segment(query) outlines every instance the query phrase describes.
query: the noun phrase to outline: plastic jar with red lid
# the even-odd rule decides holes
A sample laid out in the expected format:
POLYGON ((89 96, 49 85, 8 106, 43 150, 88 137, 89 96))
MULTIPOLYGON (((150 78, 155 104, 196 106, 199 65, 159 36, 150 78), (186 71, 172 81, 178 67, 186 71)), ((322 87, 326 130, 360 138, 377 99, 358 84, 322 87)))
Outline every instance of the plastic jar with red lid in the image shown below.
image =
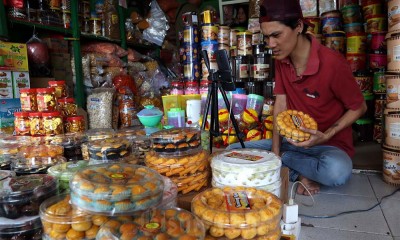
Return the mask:
POLYGON ((20 93, 21 109, 23 111, 37 111, 37 102, 36 89, 32 89, 26 88, 28 89, 20 89, 20 93))
POLYGON ((67 117, 66 119, 65 128, 65 132, 68 133, 83 133, 85 130, 85 121, 83 116, 74 116, 70 117, 67 117))
POLYGON ((44 135, 44 130, 42 118, 42 113, 40 112, 33 112, 29 113, 30 131, 31 136, 40 136, 44 135))
POLYGON ((206 94, 208 93, 208 89, 211 82, 211 81, 206 80, 202 80, 200 83, 199 93, 202 94, 200 95, 206 94))
POLYGON ((186 82, 185 87, 184 93, 185 95, 194 94, 199 94, 199 87, 198 83, 193 81, 194 82, 186 82))
POLYGON ((58 106, 60 111, 63 116, 72 116, 77 115, 77 106, 75 103, 75 99, 73 98, 61 98, 59 99, 58 100, 58 106))
POLYGON ((15 133, 16 135, 21 136, 26 136, 30 135, 30 128, 29 113, 27 112, 15 112, 14 114, 15 120, 14 118, 15 133))
POLYGON ((55 93, 55 89, 53 88, 38 88, 36 89, 37 93, 37 99, 38 111, 41 112, 49 112, 56 111, 57 109, 57 103, 55 93))
POLYGON ((42 113, 43 124, 44 130, 45 135, 56 135, 63 134, 64 132, 64 127, 61 113, 59 112, 44 112, 46 113, 42 113))
POLYGON ((50 81, 48 82, 49 86, 50 87, 55 89, 55 94, 57 98, 64 98, 68 96, 67 92, 67 88, 66 83, 64 80, 60 80, 56 81, 50 81))
POLYGON ((171 95, 183 95, 184 93, 184 86, 183 82, 179 81, 172 81, 171 84, 171 95))

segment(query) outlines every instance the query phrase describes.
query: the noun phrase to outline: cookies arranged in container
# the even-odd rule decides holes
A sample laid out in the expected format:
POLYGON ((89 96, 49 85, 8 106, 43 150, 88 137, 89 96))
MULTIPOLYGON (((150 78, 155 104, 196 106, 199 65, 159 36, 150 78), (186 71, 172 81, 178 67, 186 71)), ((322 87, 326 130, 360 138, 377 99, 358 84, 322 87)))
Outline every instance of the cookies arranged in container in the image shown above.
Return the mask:
POLYGON ((158 153, 167 154, 171 153, 174 154, 184 152, 186 155, 188 150, 198 150, 201 146, 201 142, 200 133, 197 129, 191 128, 173 128, 171 129, 167 129, 156 132, 150 135, 152 142, 152 149, 158 153))
POLYGON ((10 220, 12 219, 8 219, 0 218, 0 240, 18 240, 22 239, 37 240, 42 240, 42 225, 39 216, 31 216, 29 217, 24 217, 16 219, 10 220))
POLYGON ((58 240, 69 239, 84 240, 95 239, 99 229, 99 225, 94 224, 92 220, 93 216, 76 208, 70 204, 70 195, 59 195, 46 200, 40 205, 40 216, 43 226, 43 239, 48 240, 58 240))
POLYGON ((60 191, 69 191, 69 184, 70 180, 75 173, 76 172, 84 168, 88 165, 87 161, 80 160, 82 161, 69 162, 58 164, 49 168, 46 172, 51 176, 55 177, 58 181, 58 186, 60 191))
POLYGON ((75 174, 70 182, 71 200, 73 204, 84 210, 94 213, 109 215, 127 214, 147 209, 157 205, 161 202, 163 195, 164 183, 161 175, 149 168, 137 165, 123 164, 101 164, 86 167, 75 174))
POLYGON ((300 127, 313 130, 317 130, 318 128, 317 122, 309 115, 300 111, 294 110, 287 110, 278 114, 276 120, 279 133, 281 136, 300 142, 305 141, 309 139, 311 135, 301 130, 300 127))
POLYGON ((88 144, 89 156, 90 160, 117 160, 122 159, 126 157, 130 154, 131 149, 131 145, 129 141, 125 138, 109 138, 105 139, 90 141, 88 144))
POLYGON ((155 170, 159 173, 165 176, 170 178, 178 187, 178 192, 187 193, 193 191, 197 191, 204 187, 208 185, 208 177, 210 176, 209 159, 209 155, 206 151, 202 150, 197 150, 199 151, 186 155, 180 156, 166 155, 151 151, 147 153, 145 161, 145 165, 155 170))
POLYGON ((42 202, 48 198, 55 195, 57 192, 57 183, 54 177, 43 174, 33 174, 28 176, 24 176, 10 177, 7 181, 3 181, 0 187, 0 217, 15 219, 25 216, 35 216, 39 214, 39 207, 42 202))
POLYGON ((238 187, 226 187, 224 188, 214 188, 208 189, 195 196, 192 202, 192 212, 198 217, 203 220, 206 230, 207 236, 218 239, 264 239, 279 240, 281 235, 280 228, 280 221, 282 214, 282 201, 274 195, 268 192, 254 188, 238 187))
POLYGON ((177 208, 164 209, 166 210, 154 209, 134 217, 123 217, 110 219, 100 229, 96 239, 100 240, 121 239, 127 240, 146 239, 187 239, 200 240, 204 239, 204 225, 200 220, 191 213, 185 210, 177 208))
POLYGON ((211 166, 213 178, 217 185, 228 186, 247 186, 252 187, 268 185, 274 183, 280 179, 280 170, 282 163, 279 157, 272 152, 258 149, 246 149, 227 150, 212 155, 211 160, 211 166))

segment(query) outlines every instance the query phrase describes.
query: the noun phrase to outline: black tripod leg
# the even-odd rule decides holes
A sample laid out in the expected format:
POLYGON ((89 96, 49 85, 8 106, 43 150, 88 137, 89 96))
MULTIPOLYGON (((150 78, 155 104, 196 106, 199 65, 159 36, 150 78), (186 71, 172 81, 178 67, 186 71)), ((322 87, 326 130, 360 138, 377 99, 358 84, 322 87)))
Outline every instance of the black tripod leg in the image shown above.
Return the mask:
POLYGON ((223 97, 223 99, 227 107, 228 111, 230 111, 229 114, 230 118, 235 130, 235 135, 237 136, 242 147, 242 148, 246 148, 245 147, 242 137, 242 134, 240 133, 238 124, 236 120, 230 110, 231 110, 230 104, 228 99, 226 95, 226 93, 223 89, 222 86, 219 85, 218 87, 223 97))

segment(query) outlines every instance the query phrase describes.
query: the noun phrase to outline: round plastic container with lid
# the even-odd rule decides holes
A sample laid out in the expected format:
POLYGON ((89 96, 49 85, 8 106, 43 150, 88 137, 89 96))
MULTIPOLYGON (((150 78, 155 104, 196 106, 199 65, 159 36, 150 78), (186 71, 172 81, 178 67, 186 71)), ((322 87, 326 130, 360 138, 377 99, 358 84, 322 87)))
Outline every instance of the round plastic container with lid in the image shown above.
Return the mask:
POLYGON ((89 156, 90 160, 118 160, 126 157, 130 155, 131 145, 127 138, 108 138, 106 139, 91 141, 88 144, 89 156))
POLYGON ((125 215, 139 211, 145 210, 151 207, 158 205, 162 200, 164 185, 162 176, 153 170, 142 166, 127 164, 102 164, 87 167, 77 172, 70 181, 71 200, 73 204, 83 209, 92 213, 97 213, 107 215, 125 215))
POLYGON ((62 134, 64 133, 64 129, 63 120, 60 112, 43 112, 42 115, 43 124, 45 135, 57 135, 62 134))
MULTIPOLYGON (((15 176, 15 172, 6 170, 0 170, 0 181, 6 180, 8 178, 15 176)), ((169 178, 168 180, 170 181, 169 178)))
POLYGON ((15 134, 21 136, 31 135, 30 134, 30 128, 29 113, 27 112, 15 112, 14 115, 15 119, 14 120, 14 124, 15 134))
POLYGON ((21 109, 23 111, 38 111, 37 106, 36 89, 32 89, 26 88, 28 89, 20 89, 20 93, 21 109))
POLYGON ((57 103, 55 93, 55 89, 53 88, 38 88, 36 89, 37 93, 37 100, 38 110, 39 112, 50 111, 57 111, 57 103))
POLYGON ((178 190, 177 186, 170 178, 164 177, 163 178, 164 184, 163 197, 162 202, 156 207, 159 208, 170 208, 177 207, 177 198, 178 190))
POLYGON ((205 237, 205 230, 202 221, 189 212, 179 208, 169 208, 164 210, 154 209, 144 213, 135 217, 127 217, 123 219, 111 219, 102 226, 99 231, 96 239, 100 240, 119 239, 184 239, 203 240, 205 237))
POLYGON ((98 129, 91 129, 86 132, 86 135, 89 141, 101 139, 111 138, 114 137, 115 133, 115 132, 113 129, 109 128, 102 128, 98 129))
POLYGON ((83 116, 73 116, 71 117, 67 117, 65 121, 65 129, 66 133, 83 133, 85 130, 85 121, 83 116))
POLYGON ((24 217, 13 220, 2 218, 0 218, 0 239, 5 240, 20 240, 18 239, 41 240, 42 238, 42 225, 39 216, 33 216, 31 217, 24 217))
POLYGON ((152 142, 152 149, 158 153, 167 154, 178 155, 191 154, 190 150, 194 150, 196 152, 201 145, 200 138, 200 131, 194 128, 173 128, 171 129, 167 129, 159 131, 150 135, 152 142))
POLYGON ((128 139, 130 141, 131 145, 131 155, 135 156, 138 160, 138 164, 143 164, 144 162, 145 157, 146 153, 150 151, 151 141, 149 137, 146 134, 145 130, 142 128, 129 128, 127 129, 121 129, 117 132, 117 136, 120 137, 124 137, 128 139))
POLYGON ((172 81, 171 84, 171 95, 183 95, 184 93, 184 83, 180 81, 172 81))
POLYGON ((62 195, 56 196, 46 200, 40 206, 40 216, 43 226, 43 239, 48 240, 71 239, 78 239, 82 240, 95 239, 98 231, 99 227, 93 223, 91 215, 78 209, 71 205, 70 201, 70 197, 67 193, 62 195))
POLYGON ((58 106, 63 116, 73 116, 77 115, 77 106, 75 103, 75 99, 73 98, 62 98, 58 99, 58 106))
POLYGON ((83 160, 80 161, 63 163, 50 167, 47 171, 47 173, 51 176, 55 177, 58 181, 58 185, 60 190, 64 191, 65 190, 69 191, 69 184, 70 180, 75 173, 83 168, 87 167, 88 163, 87 161, 81 161, 83 160))
POLYGON ((45 157, 30 157, 28 158, 16 156, 18 157, 12 161, 11 166, 11 170, 16 172, 17 175, 34 174, 43 174, 47 173, 48 168, 57 164, 62 163, 67 161, 65 157, 60 156, 50 157, 49 156, 45 157))
POLYGON ((280 168, 282 164, 280 158, 270 151, 251 149, 236 149, 234 150, 224 151, 212 156, 211 161, 212 174, 214 180, 224 185, 231 186, 251 186, 251 187, 271 184, 279 180, 280 176, 280 168))
POLYGON ((31 136, 40 136, 44 135, 44 129, 42 117, 42 113, 40 112, 33 112, 29 113, 30 131, 31 136))
POLYGON ((10 168, 11 162, 15 160, 19 151, 18 148, 19 150, 20 145, 16 143, 12 143, 8 144, 6 143, 4 144, 0 144, 0 169, 5 170, 9 170, 10 168))
POLYGON ((86 141, 85 135, 78 133, 65 133, 67 134, 47 137, 46 144, 56 145, 61 146, 64 148, 64 157, 69 161, 73 160, 71 161, 81 160, 83 159, 81 147, 81 144, 86 141))
POLYGON ((163 112, 159 109, 153 105, 146 105, 144 109, 140 111, 137 115, 138 116, 139 120, 144 126, 149 127, 153 127, 157 126, 160 122, 162 118, 163 114, 163 112))
POLYGON ((26 158, 45 157, 50 157, 63 156, 64 150, 62 146, 48 145, 38 145, 36 146, 24 146, 19 148, 19 152, 26 158))
POLYGON ((25 216, 34 216, 39 214, 39 205, 46 199, 57 194, 57 184, 55 179, 51 176, 39 174, 32 174, 34 175, 11 177, 10 180, 0 185, 0 217, 15 219, 25 216))
MULTIPOLYGON (((257 186, 255 188, 263 190, 272 193, 278 197, 280 197, 281 193, 281 187, 282 183, 281 180, 279 180, 275 182, 267 185, 257 186)), ((212 187, 216 187, 220 188, 229 187, 228 185, 225 185, 218 182, 214 180, 213 179, 211 183, 212 187)), ((234 187, 236 187, 235 185, 234 187)))
POLYGON ((263 239, 264 236, 271 236, 268 239, 280 240, 280 221, 282 214, 282 201, 274 195, 266 191, 254 188, 238 187, 226 187, 224 188, 214 188, 208 189, 197 195, 192 201, 192 212, 203 221, 209 235, 218 239, 263 239))
POLYGON ((55 94, 56 98, 64 98, 68 96, 67 87, 66 82, 63 80, 58 80, 56 81, 50 81, 48 82, 49 86, 50 87, 55 89, 55 94))

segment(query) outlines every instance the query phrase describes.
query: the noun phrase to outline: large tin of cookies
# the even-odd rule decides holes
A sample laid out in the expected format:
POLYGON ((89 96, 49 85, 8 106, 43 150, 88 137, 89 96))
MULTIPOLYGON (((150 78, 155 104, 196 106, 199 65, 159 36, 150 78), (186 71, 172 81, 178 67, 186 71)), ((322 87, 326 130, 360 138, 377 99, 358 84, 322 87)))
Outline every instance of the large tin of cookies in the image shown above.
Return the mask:
POLYGON ((206 234, 215 239, 223 240, 228 239, 267 239, 276 240, 280 239, 281 234, 280 227, 280 221, 282 213, 282 203, 280 199, 271 193, 256 188, 236 187, 226 187, 224 188, 214 188, 208 189, 195 196, 192 202, 192 212, 198 217, 203 220, 206 230, 206 234))
POLYGON ((398 185, 400 185, 400 153, 399 151, 395 151, 385 148, 382 149, 383 153, 383 180, 388 183, 398 185))
POLYGON ((120 218, 112 218, 106 222, 100 229, 97 236, 96 240, 125 239, 182 239, 203 240, 205 237, 205 230, 202 221, 188 211, 178 208, 169 208, 167 209, 154 209, 146 212, 140 215, 119 217, 120 218))
POLYGON ((71 200, 73 204, 85 210, 95 214, 112 215, 124 215, 141 211, 146 210, 157 205, 161 202, 163 195, 164 183, 161 175, 149 168, 143 166, 128 164, 102 164, 89 166, 75 173, 70 182, 71 200))
POLYGON ((281 159, 272 152, 258 149, 249 149, 238 149, 221 152, 212 156, 211 161, 213 180, 225 186, 242 186, 255 187, 262 186, 274 183, 280 179, 280 168, 282 164, 281 159))

